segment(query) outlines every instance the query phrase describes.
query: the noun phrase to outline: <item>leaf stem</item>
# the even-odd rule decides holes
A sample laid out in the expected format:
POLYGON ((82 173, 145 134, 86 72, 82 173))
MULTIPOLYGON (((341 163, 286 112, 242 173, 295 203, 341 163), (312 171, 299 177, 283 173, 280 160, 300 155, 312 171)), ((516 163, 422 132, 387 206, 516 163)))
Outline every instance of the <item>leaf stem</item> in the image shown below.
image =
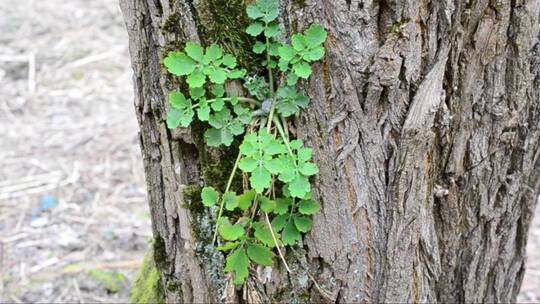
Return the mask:
MULTIPOLYGON (((239 100, 238 101, 250 103, 251 104, 259 107, 261 106, 261 102, 255 99, 250 98, 246 97, 235 97, 239 100)), ((224 101, 229 101, 234 97, 223 97, 225 98, 220 98, 224 101)), ((207 100, 207 103, 212 103, 219 99, 217 98, 213 99, 211 99, 207 100)), ((199 103, 198 103, 194 105, 193 104, 192 109, 199 107, 199 103)))
POLYGON ((290 143, 281 124, 281 123, 277 117, 275 117, 274 116, 273 121, 280 134, 283 139, 286 146, 290 155, 293 156, 294 156, 294 154, 290 146, 290 143))
MULTIPOLYGON (((230 175, 224 193, 228 192, 230 189, 232 182, 233 179, 237 169, 238 169, 239 162, 241 158, 241 153, 239 150, 239 152, 230 175)), ((216 222, 216 226, 214 232, 212 243, 212 244, 216 241, 218 228, 218 224, 219 220, 223 213, 224 201, 222 197, 221 200, 220 208, 216 222)))
POLYGON ((266 37, 266 54, 267 59, 266 61, 268 70, 269 78, 270 95, 272 102, 272 104, 271 109, 269 113, 269 117, 267 125, 267 130, 270 134, 271 125, 272 123, 272 119, 275 111, 275 96, 274 87, 273 72, 271 67, 270 66, 270 60, 271 60, 269 51, 270 43, 269 39, 270 38, 266 37))
POLYGON ((264 215, 265 214, 266 221, 269 226, 270 231, 274 242, 278 251, 280 257, 285 266, 286 269, 288 273, 292 273, 281 251, 273 230, 272 226, 267 213, 265 211, 264 215))

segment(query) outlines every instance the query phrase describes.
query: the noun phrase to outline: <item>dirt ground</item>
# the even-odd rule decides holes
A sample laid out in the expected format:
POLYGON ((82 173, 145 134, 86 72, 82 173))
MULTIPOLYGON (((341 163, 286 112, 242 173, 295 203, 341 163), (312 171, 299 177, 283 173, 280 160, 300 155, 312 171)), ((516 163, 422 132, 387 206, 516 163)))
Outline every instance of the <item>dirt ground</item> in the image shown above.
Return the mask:
POLYGON ((0 302, 127 302, 130 285, 146 250, 151 235, 141 156, 139 150, 127 45, 127 37, 117 2, 109 0, 73 0, 21 1, 0 0, 0 264, 0 302))
MULTIPOLYGON (((131 284, 151 238, 149 213, 145 200, 144 179, 137 135, 137 125, 133 109, 131 79, 126 34, 117 2, 110 0, 18 0, 0 0, 0 302, 127 302, 131 284)), ((528 268, 519 302, 540 302, 540 216, 539 212, 530 234, 528 268)))

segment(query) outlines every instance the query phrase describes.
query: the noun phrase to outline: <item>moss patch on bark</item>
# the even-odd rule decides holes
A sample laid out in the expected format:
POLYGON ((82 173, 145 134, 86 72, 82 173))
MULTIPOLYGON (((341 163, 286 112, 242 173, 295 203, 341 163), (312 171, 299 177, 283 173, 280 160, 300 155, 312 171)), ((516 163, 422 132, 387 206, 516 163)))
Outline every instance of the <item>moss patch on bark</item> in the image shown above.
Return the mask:
POLYGON ((150 250, 145 256, 139 273, 133 284, 132 291, 131 289, 130 303, 164 303, 164 293, 162 289, 161 279, 157 268, 153 260, 153 250, 150 250))

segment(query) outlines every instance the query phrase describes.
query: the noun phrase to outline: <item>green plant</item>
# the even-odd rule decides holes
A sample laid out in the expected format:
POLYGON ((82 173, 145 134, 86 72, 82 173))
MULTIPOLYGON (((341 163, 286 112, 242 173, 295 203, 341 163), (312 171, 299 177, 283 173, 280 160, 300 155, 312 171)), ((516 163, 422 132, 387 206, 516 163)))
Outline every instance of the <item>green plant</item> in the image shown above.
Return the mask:
POLYGON ((210 186, 204 187, 201 193, 202 203, 208 207, 219 205, 214 243, 218 232, 224 242, 218 249, 228 253, 224 271, 234 273, 234 284, 242 284, 248 276, 250 263, 268 266, 273 264, 275 248, 289 270, 279 247, 296 245, 303 234, 312 229, 311 216, 320 210, 320 205, 312 199, 310 177, 318 173, 318 167, 311 161, 313 149, 305 147, 301 140, 291 139, 287 118, 296 115, 309 104, 309 98, 296 90, 297 81, 308 79, 312 72, 311 63, 321 59, 325 53, 323 45, 327 35, 323 27, 319 25, 312 25, 303 33, 293 34, 290 45, 276 41, 282 35, 277 20, 279 11, 277 0, 257 0, 255 4, 247 6, 247 14, 253 21, 245 31, 258 39, 252 49, 255 54, 265 54, 264 66, 269 74, 248 76, 246 70, 238 68, 235 57, 223 53, 221 48, 214 43, 205 49, 188 41, 183 52, 169 52, 163 63, 170 73, 185 77, 189 90, 188 98, 181 91, 172 91, 169 96, 171 109, 167 114, 167 124, 169 128, 188 127, 196 115, 199 121, 208 123, 204 136, 207 144, 212 147, 229 146, 233 143, 235 136, 245 134, 225 189, 221 193, 210 186), (249 187, 239 194, 232 191, 231 185, 238 168, 249 181, 249 187), (224 85, 228 80, 242 80, 248 94, 247 98, 234 92, 227 94, 224 85))

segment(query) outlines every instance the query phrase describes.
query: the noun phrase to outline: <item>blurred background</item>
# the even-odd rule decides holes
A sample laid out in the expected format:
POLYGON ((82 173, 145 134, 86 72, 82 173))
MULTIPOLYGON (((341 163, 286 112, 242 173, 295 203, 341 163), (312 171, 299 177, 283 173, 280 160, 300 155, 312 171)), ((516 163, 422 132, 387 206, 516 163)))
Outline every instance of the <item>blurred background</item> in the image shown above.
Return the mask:
POLYGON ((117 0, 49 0, 43 1, 21 0, 0 0, 0 302, 127 302, 131 285, 151 238, 150 221, 146 199, 142 160, 138 145, 137 124, 133 106, 133 91, 126 33, 117 0))
MULTIPOLYGON (((127 37, 117 0, 0 0, 0 302, 128 302, 130 288, 151 239, 150 219, 147 205, 142 160, 138 143, 138 128, 133 106, 133 94, 127 37)), ((540 303, 540 212, 538 212, 529 235, 527 271, 519 298, 520 302, 540 303)))

